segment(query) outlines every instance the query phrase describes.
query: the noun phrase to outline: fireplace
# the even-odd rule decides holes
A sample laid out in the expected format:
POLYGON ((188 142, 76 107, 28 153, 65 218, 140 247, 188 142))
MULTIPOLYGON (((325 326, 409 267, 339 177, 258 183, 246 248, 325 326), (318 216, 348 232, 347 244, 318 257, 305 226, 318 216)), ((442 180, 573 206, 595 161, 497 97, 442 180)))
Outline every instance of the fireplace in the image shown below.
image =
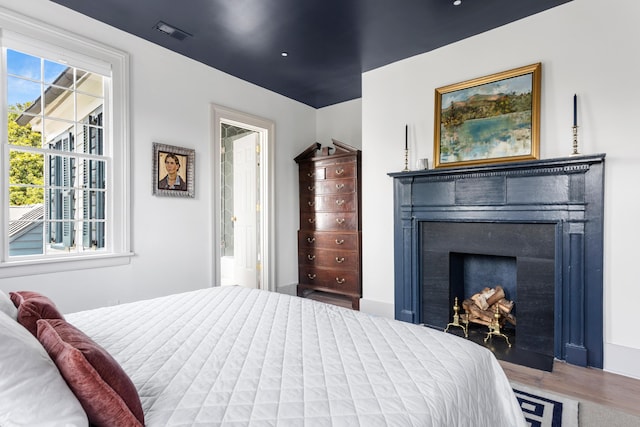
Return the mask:
POLYGON ((397 319, 443 329, 451 321, 454 298, 462 299, 486 286, 501 285, 515 305, 517 321, 515 346, 520 351, 531 351, 574 364, 602 368, 603 350, 602 264, 603 256, 603 194, 604 154, 462 168, 453 168, 389 174, 394 178, 395 307, 397 319))

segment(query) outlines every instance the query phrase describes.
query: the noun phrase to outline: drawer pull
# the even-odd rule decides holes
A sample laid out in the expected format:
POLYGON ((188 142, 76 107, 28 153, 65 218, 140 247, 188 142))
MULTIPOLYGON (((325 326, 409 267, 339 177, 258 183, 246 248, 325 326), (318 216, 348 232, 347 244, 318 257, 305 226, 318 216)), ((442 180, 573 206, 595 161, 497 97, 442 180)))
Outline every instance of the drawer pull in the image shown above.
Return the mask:
POLYGON ((338 218, 337 217, 336 222, 340 225, 344 224, 345 220, 344 218, 338 218))
POLYGON ((344 205, 345 201, 346 200, 336 200, 336 204, 339 206, 340 206, 344 205))
POLYGON ((310 179, 311 178, 315 176, 315 172, 316 171, 307 173, 307 175, 310 179))
POLYGON ((347 279, 336 277, 336 280, 337 284, 344 284, 346 280, 347 279))
POLYGON ((307 237, 307 239, 306 239, 308 243, 314 243, 316 239, 314 238, 316 237, 307 237))
POLYGON ((308 254, 307 256, 308 260, 312 261, 315 260, 316 256, 314 255, 308 254))
POLYGON ((306 188, 310 191, 314 191, 315 190, 315 186, 309 186, 306 188))
POLYGON ((344 174, 345 171, 344 168, 339 168, 341 169, 337 169, 335 172, 336 175, 340 175, 344 174))
POLYGON ((309 217, 308 222, 312 224, 315 223, 315 218, 310 218, 309 217))
POLYGON ((341 245, 345 242, 344 239, 336 239, 335 242, 337 245, 341 245))
POLYGON ((312 274, 311 273, 307 274, 307 276, 310 280, 314 280, 316 278, 316 274, 312 274))
POLYGON ((337 257, 336 256, 335 261, 340 264, 344 262, 345 260, 345 258, 343 257, 337 257))
POLYGON ((313 207, 315 205, 315 201, 308 201, 308 206, 313 207))
POLYGON ((343 189, 345 185, 344 183, 338 183, 340 184, 335 184, 336 189, 339 190, 343 189))

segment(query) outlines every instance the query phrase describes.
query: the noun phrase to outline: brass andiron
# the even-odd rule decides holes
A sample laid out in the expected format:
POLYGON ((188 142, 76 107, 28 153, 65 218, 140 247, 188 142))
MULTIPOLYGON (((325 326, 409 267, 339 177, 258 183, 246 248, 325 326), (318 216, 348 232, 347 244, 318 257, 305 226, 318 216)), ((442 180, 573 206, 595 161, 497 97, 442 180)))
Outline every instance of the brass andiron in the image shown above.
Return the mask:
POLYGON ((460 308, 458 304, 458 299, 459 298, 455 297, 453 309, 454 311, 453 322, 449 323, 444 331, 448 333, 449 327, 454 326, 462 328, 464 332, 465 338, 468 338, 468 321, 465 321, 463 317, 461 325, 460 320, 459 310, 460 308))
POLYGON ((496 306, 494 315, 494 319, 488 327, 489 331, 487 335, 484 339, 485 344, 490 337, 494 336, 494 335, 502 337, 505 339, 509 347, 512 347, 508 337, 500 331, 500 316, 499 307, 496 306))

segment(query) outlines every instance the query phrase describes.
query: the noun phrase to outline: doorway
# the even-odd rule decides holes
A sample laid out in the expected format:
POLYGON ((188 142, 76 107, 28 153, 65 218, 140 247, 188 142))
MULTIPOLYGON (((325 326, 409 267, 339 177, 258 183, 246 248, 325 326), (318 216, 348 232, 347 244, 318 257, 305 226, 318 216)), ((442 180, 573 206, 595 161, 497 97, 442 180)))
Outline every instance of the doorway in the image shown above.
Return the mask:
POLYGON ((274 126, 273 122, 237 111, 214 105, 212 109, 213 113, 214 191, 214 249, 214 277, 216 286, 237 285, 245 287, 271 290, 275 289, 273 274, 272 212, 273 206, 272 150, 274 126))

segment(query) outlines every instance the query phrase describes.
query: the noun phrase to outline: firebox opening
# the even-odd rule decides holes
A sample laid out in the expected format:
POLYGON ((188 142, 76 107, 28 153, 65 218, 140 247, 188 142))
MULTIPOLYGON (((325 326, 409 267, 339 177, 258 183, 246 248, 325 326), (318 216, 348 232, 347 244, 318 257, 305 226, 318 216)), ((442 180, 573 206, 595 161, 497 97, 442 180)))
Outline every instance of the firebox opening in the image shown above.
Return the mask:
MULTIPOLYGON (((502 287, 505 293, 505 298, 511 301, 517 302, 517 262, 515 257, 457 253, 450 253, 450 280, 451 302, 457 297, 460 302, 481 291, 485 288, 494 288, 498 285, 502 287)), ((516 303, 511 313, 516 316, 517 306, 516 303)))

